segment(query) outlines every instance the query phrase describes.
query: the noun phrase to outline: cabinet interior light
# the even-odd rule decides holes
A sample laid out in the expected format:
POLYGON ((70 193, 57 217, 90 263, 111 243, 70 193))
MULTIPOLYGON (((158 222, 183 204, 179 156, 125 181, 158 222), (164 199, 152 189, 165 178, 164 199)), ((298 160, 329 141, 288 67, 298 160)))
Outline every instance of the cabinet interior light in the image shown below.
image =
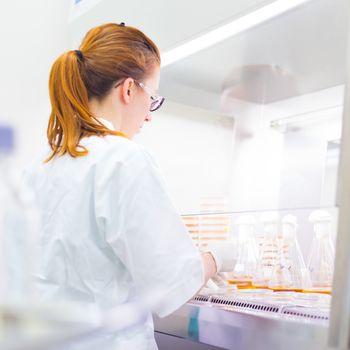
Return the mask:
POLYGON ((304 128, 312 124, 324 123, 331 120, 340 122, 342 117, 343 109, 343 105, 337 105, 329 107, 310 111, 278 119, 275 119, 270 122, 270 127, 275 129, 281 132, 287 132, 293 130, 299 130, 304 128))

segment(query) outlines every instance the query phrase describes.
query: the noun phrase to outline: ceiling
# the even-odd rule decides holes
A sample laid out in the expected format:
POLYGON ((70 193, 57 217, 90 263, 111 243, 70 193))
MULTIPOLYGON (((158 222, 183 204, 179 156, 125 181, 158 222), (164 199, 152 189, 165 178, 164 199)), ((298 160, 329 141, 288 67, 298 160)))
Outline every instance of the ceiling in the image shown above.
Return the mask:
MULTIPOLYGON (((124 22, 128 25, 134 26, 139 28, 152 38, 159 47, 161 51, 164 51, 197 36, 202 33, 207 31, 231 20, 232 18, 239 17, 251 11, 269 3, 273 2, 273 0, 222 0, 218 1, 186 0, 168 1, 164 0, 129 0, 125 1, 111 0, 93 0, 96 4, 91 9, 75 20, 71 22, 69 30, 72 47, 78 46, 83 36, 91 27, 108 22, 124 22)), ((80 5, 91 3, 92 0, 81 0, 80 5)))
MULTIPOLYGON (((222 94, 256 103, 268 103, 342 84, 345 80, 346 65, 347 0, 313 0, 293 10, 258 26, 190 56, 162 69, 162 74, 160 90, 169 100, 208 109, 219 109, 222 94)), ((107 21, 122 22, 139 27, 157 43, 162 52, 273 1, 251 0, 208 2, 197 0, 188 1, 180 0, 174 2, 158 0, 121 2, 114 0, 101 0, 96 6, 70 24, 70 35, 72 46, 77 46, 83 34, 93 26, 107 21)))

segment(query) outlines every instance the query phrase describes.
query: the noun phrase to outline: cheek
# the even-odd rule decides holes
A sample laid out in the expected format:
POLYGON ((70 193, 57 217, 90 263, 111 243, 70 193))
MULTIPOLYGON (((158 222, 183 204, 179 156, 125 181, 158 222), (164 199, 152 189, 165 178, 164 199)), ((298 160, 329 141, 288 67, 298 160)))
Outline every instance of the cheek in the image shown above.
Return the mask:
POLYGON ((133 128, 137 129, 142 125, 149 114, 150 113, 149 111, 151 103, 150 99, 147 95, 145 96, 140 96, 140 99, 137 101, 138 103, 134 105, 134 108, 132 112, 131 121, 133 128))
POLYGON ((134 124, 138 127, 144 122, 147 117, 149 113, 149 106, 147 103, 143 103, 145 104, 139 106, 139 107, 136 112, 135 110, 134 120, 134 124))
POLYGON ((139 102, 140 102, 140 105, 142 105, 145 111, 148 112, 150 108, 151 104, 151 100, 150 96, 146 93, 144 92, 142 95, 142 97, 139 102))
POLYGON ((146 100, 145 98, 143 105, 142 116, 143 120, 145 119, 150 112, 151 102, 149 98, 147 98, 146 100))

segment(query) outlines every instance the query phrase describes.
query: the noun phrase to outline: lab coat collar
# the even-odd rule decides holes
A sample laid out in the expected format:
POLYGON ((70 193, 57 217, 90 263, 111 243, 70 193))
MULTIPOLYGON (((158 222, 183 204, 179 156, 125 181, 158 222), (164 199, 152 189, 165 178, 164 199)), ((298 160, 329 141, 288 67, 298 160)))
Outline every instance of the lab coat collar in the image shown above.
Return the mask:
POLYGON ((110 130, 115 131, 115 135, 116 133, 118 136, 125 137, 123 138, 129 139, 129 137, 123 133, 119 131, 115 130, 115 129, 112 123, 109 121, 103 118, 98 118, 99 121, 106 127, 110 130))
POLYGON ((109 129, 115 131, 116 131, 112 123, 109 121, 103 118, 98 118, 101 123, 109 129))

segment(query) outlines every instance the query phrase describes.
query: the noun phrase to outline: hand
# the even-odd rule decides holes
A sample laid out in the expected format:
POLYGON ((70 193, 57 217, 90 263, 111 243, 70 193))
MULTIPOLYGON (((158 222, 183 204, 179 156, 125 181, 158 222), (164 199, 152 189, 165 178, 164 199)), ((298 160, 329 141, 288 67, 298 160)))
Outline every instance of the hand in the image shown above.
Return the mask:
POLYGON ((220 241, 216 240, 217 241, 210 241, 206 247, 206 251, 210 253, 213 257, 215 261, 217 269, 217 272, 229 272, 233 270, 237 260, 236 244, 235 241, 229 240, 224 241, 220 241))
POLYGON ((224 288, 228 286, 227 277, 225 273, 221 272, 222 273, 218 273, 210 279, 208 281, 206 285, 207 288, 214 290, 220 290, 220 288, 224 288))

